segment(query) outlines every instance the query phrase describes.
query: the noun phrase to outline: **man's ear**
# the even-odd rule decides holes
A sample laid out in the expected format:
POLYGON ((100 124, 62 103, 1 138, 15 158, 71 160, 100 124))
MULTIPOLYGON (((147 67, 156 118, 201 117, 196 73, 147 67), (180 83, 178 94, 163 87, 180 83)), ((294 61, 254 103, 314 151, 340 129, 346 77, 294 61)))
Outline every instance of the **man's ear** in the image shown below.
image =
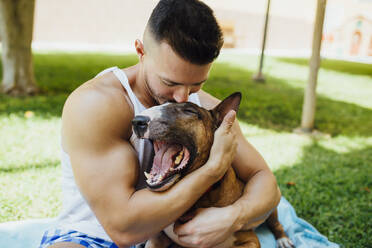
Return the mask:
POLYGON ((235 112, 239 112, 238 111, 242 96, 240 92, 236 92, 226 98, 218 105, 213 109, 212 108, 211 113, 215 121, 217 127, 219 127, 223 120, 225 116, 230 110, 234 110, 235 112))
POLYGON ((144 47, 143 43, 138 39, 136 39, 135 42, 135 46, 138 57, 141 62, 145 53, 144 48, 144 47))

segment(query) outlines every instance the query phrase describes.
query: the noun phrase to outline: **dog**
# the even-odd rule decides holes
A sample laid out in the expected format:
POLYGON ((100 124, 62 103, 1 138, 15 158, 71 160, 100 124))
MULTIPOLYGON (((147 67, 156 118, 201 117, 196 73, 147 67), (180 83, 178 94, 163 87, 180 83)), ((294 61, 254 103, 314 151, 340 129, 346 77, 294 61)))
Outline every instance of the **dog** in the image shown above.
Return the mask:
MULTIPOLYGON (((150 140, 153 144, 155 154, 153 160, 152 167, 144 171, 147 189, 154 191, 164 191, 171 187, 189 173, 204 165, 208 159, 211 147, 213 143, 214 133, 221 123, 225 115, 231 110, 238 111, 241 99, 241 93, 237 92, 226 98, 212 110, 207 110, 195 104, 189 102, 181 103, 167 103, 147 109, 132 119, 133 130, 137 137, 150 140)), ((195 210, 199 208, 218 207, 224 207, 232 204, 242 195, 244 188, 243 182, 238 179, 233 168, 231 166, 222 179, 211 187, 179 221, 183 223, 191 219, 195 210)), ((260 244, 256 234, 251 230, 243 229, 235 232, 232 238, 217 247, 240 247, 259 248, 260 244)), ((277 209, 265 221, 277 240, 277 248, 293 248, 294 246, 290 239, 286 235, 282 226, 278 220, 277 209)), ((183 247, 173 232, 172 224, 160 234, 148 240, 145 247, 149 248, 172 247, 183 247)))

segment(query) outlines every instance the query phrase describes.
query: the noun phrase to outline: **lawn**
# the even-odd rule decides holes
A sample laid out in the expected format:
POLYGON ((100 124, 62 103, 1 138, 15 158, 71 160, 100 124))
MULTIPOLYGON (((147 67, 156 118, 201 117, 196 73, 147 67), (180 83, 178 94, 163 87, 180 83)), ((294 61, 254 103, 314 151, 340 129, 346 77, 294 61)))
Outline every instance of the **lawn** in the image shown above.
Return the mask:
MULTIPOLYGON (((223 53, 214 66, 204 89, 217 97, 222 98, 235 91, 242 91, 243 99, 238 115, 242 129, 248 140, 258 149, 274 172, 276 176, 283 195, 293 204, 299 216, 307 220, 332 241, 339 243, 346 247, 369 247, 372 243, 372 196, 370 192, 372 184, 372 65, 368 65, 330 60, 323 61, 319 75, 316 120, 316 128, 331 137, 312 138, 295 134, 291 131, 300 124, 304 88, 307 76, 307 60, 269 57, 265 58, 265 73, 267 80, 265 84, 254 83, 251 79, 257 67, 258 57, 223 53)), ((0 94, 0 213, 0 222, 33 218, 54 217, 61 211, 60 189, 60 165, 59 161, 61 113, 64 102, 71 91, 103 69, 116 65, 122 68, 137 62, 136 56, 129 55, 53 53, 55 54, 35 54, 34 59, 36 79, 44 94, 33 97, 13 98, 0 94)))

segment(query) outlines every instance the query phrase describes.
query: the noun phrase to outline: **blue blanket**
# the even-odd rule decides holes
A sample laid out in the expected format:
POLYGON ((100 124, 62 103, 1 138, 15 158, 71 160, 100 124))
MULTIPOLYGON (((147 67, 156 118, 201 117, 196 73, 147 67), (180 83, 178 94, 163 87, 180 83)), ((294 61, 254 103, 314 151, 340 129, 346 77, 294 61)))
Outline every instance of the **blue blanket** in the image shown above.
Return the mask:
MULTIPOLYGON (((322 235, 311 225, 307 222, 297 217, 297 216, 293 208, 286 199, 282 197, 281 201, 278 207, 279 220, 282 224, 286 232, 297 248, 323 248, 325 247, 336 248, 340 246, 329 241, 326 237, 322 235)), ((56 219, 38 219, 34 220, 29 220, 12 222, 0 223, 0 248, 11 248, 38 247, 40 241, 45 229, 52 227, 56 224, 56 219)), ((256 229, 262 248, 271 248, 275 247, 275 240, 272 234, 265 225, 262 225, 256 229)))

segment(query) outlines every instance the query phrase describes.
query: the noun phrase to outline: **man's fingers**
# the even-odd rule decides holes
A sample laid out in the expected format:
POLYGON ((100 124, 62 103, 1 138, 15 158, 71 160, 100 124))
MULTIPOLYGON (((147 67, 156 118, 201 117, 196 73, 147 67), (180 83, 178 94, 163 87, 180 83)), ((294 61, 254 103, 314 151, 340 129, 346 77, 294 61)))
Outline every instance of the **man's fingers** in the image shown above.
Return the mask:
POLYGON ((174 233, 179 236, 186 235, 187 235, 187 232, 185 230, 185 225, 187 224, 183 224, 175 223, 173 230, 174 233))
POLYGON ((179 236, 178 239, 182 242, 186 244, 189 244, 188 247, 200 247, 199 243, 200 243, 197 237, 189 236, 179 236))
POLYGON ((233 124, 235 120, 236 116, 236 112, 234 110, 230 110, 225 116, 223 120, 221 125, 226 131, 230 131, 233 124))

